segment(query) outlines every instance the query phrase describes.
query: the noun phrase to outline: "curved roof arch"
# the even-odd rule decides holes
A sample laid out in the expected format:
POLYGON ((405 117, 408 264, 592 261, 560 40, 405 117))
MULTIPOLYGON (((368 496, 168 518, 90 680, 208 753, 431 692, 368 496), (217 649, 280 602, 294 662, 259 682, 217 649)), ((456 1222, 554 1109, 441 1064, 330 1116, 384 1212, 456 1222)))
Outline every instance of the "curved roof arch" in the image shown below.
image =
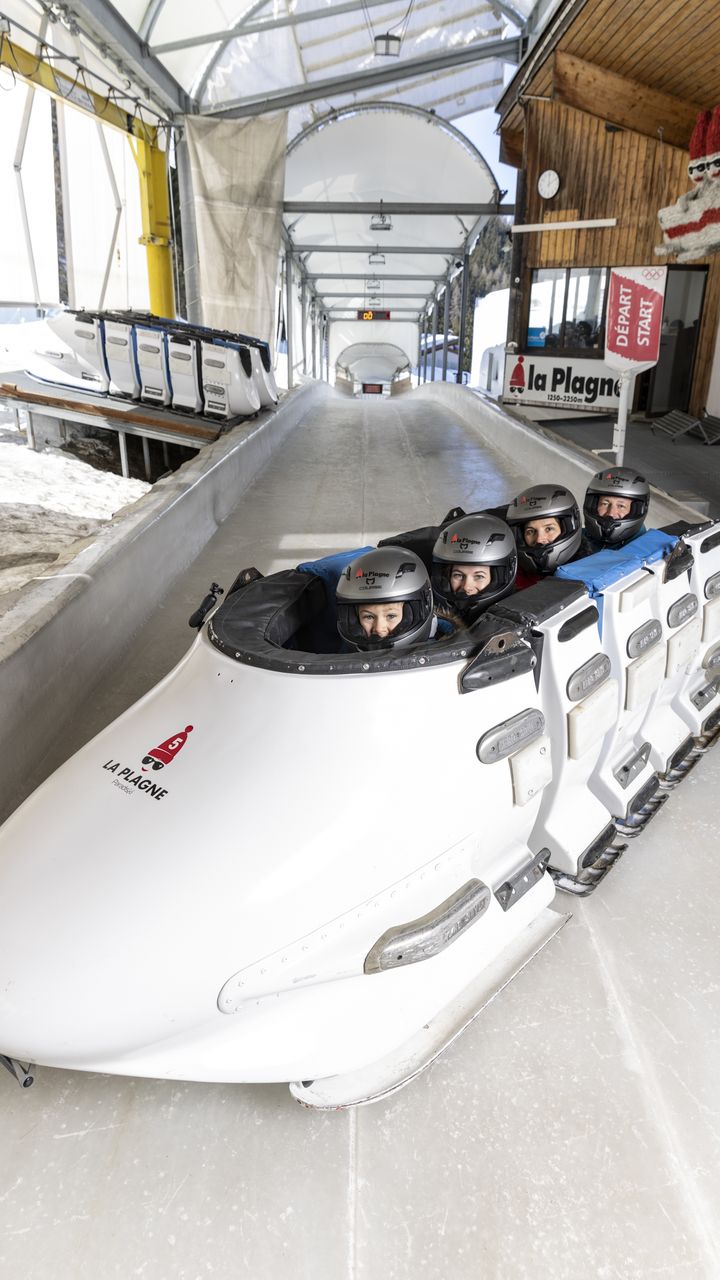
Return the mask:
POLYGON ((446 120, 412 105, 382 102, 343 109, 305 129, 289 144, 285 178, 286 228, 317 294, 331 317, 368 308, 418 316, 448 276, 458 268, 468 243, 478 234, 489 212, 497 205, 499 194, 493 172, 476 147, 446 120))
POLYGON ((335 362, 336 368, 361 381, 367 382, 376 381, 390 381, 395 374, 410 370, 411 362, 406 352, 400 347, 390 343, 380 342, 362 342, 351 344, 338 354, 335 362))

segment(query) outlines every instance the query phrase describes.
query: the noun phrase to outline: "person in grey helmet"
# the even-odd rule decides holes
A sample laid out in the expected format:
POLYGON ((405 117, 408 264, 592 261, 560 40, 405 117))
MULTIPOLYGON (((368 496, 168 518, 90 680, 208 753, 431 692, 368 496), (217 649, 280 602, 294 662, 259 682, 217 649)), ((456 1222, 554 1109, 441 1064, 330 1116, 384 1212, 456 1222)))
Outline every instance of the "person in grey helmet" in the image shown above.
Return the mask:
POLYGON ((447 525, 441 532, 434 545, 431 581, 435 598, 444 601, 467 625, 494 603, 513 591, 517 568, 517 551, 512 531, 504 521, 486 514, 478 513, 465 516, 447 525))
POLYGON ((649 506, 649 484, 634 468, 611 466, 595 474, 587 488, 584 503, 584 548, 588 554, 607 549, 619 549, 645 531, 644 522, 649 506))
POLYGON ((338 630, 343 640, 356 649, 367 650, 407 647, 433 638, 439 624, 433 609, 433 596, 428 573, 420 557, 403 547, 385 546, 364 553, 354 559, 341 574, 336 591, 338 630))
POLYGON ((572 493, 561 485, 543 484, 528 488, 518 495, 507 508, 506 521, 513 531, 517 545, 519 566, 516 582, 517 590, 532 585, 542 577, 552 575, 559 566, 582 555, 582 529, 578 504, 572 493))

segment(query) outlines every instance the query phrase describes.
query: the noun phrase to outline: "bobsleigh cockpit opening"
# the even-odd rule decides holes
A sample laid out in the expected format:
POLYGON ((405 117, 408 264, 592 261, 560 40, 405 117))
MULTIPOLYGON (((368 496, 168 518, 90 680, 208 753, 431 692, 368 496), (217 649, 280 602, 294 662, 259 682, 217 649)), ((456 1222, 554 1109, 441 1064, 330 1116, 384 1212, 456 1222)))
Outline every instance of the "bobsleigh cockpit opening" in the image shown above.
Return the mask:
POLYGON ((478 687, 478 661, 484 669, 479 683, 496 682, 534 666, 535 658, 522 628, 489 611, 473 625, 454 634, 408 647, 343 653, 318 651, 314 638, 326 636, 327 600, 322 580, 299 570, 285 570, 265 577, 255 578, 233 590, 208 621, 207 632, 210 642, 227 656, 239 662, 262 669, 305 675, 342 675, 426 669, 461 662, 476 669, 472 687, 478 687))

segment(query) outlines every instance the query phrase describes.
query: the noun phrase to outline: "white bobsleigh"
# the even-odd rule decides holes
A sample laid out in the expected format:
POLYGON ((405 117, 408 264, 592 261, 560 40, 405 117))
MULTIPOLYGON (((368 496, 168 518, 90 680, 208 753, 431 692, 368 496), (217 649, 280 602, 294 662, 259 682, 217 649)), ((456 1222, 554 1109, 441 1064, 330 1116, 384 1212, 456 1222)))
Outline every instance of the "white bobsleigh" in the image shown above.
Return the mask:
MULTIPOLYGON (((261 407, 272 407, 278 400, 268 344, 257 339, 139 312, 93 312, 62 309, 37 326, 25 326, 25 330, 37 329, 36 344, 25 352, 28 373, 59 388, 79 388, 105 395, 127 397, 185 412, 227 420, 256 413, 261 407)), ((30 332, 22 334, 25 348, 30 340, 30 332)))
POLYGON ((0 833, 0 1050, 8 1061, 144 1076, 231 1082, 285 1081, 307 1105, 336 1108, 392 1093, 423 1068, 560 928, 567 917, 548 909, 555 893, 545 852, 532 854, 527 844, 552 767, 537 696, 533 648, 503 619, 482 620, 472 632, 408 650, 326 655, 309 650, 307 637, 327 605, 321 581, 306 573, 288 571, 263 579, 246 573, 204 626, 185 658, 159 685, 70 759, 27 800, 0 833))

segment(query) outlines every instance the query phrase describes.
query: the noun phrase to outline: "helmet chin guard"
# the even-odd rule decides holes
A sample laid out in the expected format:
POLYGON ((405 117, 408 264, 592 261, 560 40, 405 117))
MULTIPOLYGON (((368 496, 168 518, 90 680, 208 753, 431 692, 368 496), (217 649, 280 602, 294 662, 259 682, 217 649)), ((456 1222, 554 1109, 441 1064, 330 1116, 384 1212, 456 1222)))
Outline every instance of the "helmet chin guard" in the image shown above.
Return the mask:
POLYGON ((633 467, 609 467, 594 475, 586 492, 583 511, 587 537, 605 547, 620 547, 640 533, 649 508, 649 484, 633 467), (598 505, 602 498, 625 498, 631 503, 629 513, 622 517, 598 516, 598 505))
POLYGON ((429 639, 433 629, 433 597, 427 570, 418 556, 405 548, 389 546, 375 549, 356 558, 344 571, 339 580, 336 591, 338 630, 344 640, 358 649, 367 651, 409 646, 429 639), (396 605, 403 612, 400 620, 386 636, 367 634, 360 621, 362 608, 396 605))
POLYGON ((538 485, 527 489, 517 496, 508 508, 506 519, 515 536, 520 566, 528 573, 549 576, 561 565, 571 560, 580 548, 582 534, 579 507, 572 493, 562 486, 538 485), (531 521, 540 520, 553 517, 560 526, 560 532, 553 542, 545 544, 527 545, 524 535, 526 525, 531 521))

